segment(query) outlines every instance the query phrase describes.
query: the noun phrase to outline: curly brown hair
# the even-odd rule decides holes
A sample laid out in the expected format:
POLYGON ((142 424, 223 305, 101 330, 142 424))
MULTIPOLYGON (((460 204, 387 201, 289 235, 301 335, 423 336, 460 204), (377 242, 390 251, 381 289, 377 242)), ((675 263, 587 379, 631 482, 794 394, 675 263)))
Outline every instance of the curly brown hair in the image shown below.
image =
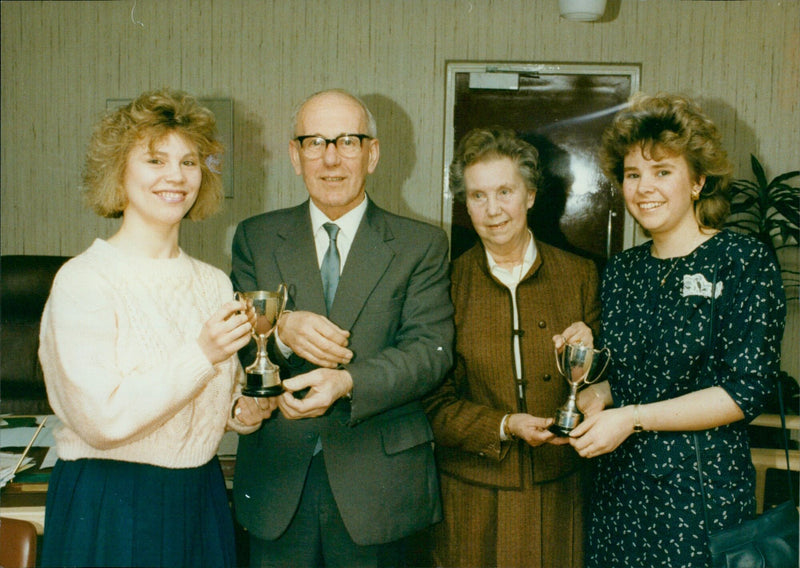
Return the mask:
POLYGON ((603 134, 600 151, 600 162, 606 176, 618 185, 622 185, 625 157, 633 147, 639 146, 644 157, 656 157, 661 153, 677 156, 683 156, 695 178, 706 176, 705 184, 694 204, 694 213, 700 227, 708 229, 720 229, 730 210, 729 186, 731 178, 732 167, 722 146, 720 133, 714 124, 695 102, 680 95, 662 93, 654 96, 638 93, 631 98, 626 108, 616 115, 611 125, 603 134))
POLYGON ((539 157, 537 149, 527 142, 518 137, 514 130, 501 127, 477 128, 470 131, 460 140, 453 159, 449 168, 449 188, 454 197, 461 201, 465 201, 466 191, 464 183, 464 170, 469 166, 485 160, 507 157, 513 161, 517 166, 526 188, 530 192, 536 192, 540 180, 539 157))
POLYGON ((215 117, 211 111, 199 104, 195 98, 184 92, 167 88, 143 93, 130 103, 107 113, 95 126, 88 146, 83 176, 86 203, 99 215, 110 218, 119 218, 127 205, 127 197, 123 183, 128 156, 133 147, 145 140, 151 150, 170 133, 177 133, 199 153, 202 178, 197 199, 185 217, 194 220, 207 218, 218 210, 223 196, 221 175, 218 170, 223 147, 217 136, 215 117))

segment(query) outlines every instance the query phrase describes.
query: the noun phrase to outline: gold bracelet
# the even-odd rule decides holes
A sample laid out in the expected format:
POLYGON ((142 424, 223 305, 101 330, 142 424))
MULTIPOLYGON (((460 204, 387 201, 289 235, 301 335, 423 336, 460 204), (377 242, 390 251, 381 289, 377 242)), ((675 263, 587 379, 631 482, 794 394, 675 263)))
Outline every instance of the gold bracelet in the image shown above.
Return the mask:
POLYGON ((639 415, 639 411, 640 405, 636 403, 633 408, 633 433, 639 433, 645 430, 644 429, 640 421, 639 415))

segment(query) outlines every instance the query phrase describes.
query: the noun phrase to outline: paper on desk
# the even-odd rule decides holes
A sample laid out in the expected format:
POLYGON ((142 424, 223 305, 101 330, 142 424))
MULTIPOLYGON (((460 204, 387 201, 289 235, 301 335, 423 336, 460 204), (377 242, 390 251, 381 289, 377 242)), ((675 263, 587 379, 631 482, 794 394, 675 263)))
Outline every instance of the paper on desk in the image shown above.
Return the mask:
POLYGON ((40 469, 44 469, 49 468, 54 466, 58 458, 57 451, 55 447, 50 447, 47 453, 40 466, 40 469))
MULTIPOLYGON (((20 454, 16 454, 7 452, 0 452, 0 487, 4 486, 15 477, 15 469, 20 458, 20 454)), ((35 465, 35 461, 31 456, 26 456, 22 462, 17 472, 27 469, 35 465)))
MULTIPOLYGON (((0 428, 0 447, 26 447, 29 442, 35 433, 37 428, 33 426, 13 427, 13 419, 12 415, 3 417, 7 423, 12 424, 12 426, 4 426, 0 428)), ((60 422, 56 416, 49 416, 46 424, 34 442, 34 447, 55 447, 54 431, 60 426, 60 422)), ((36 424, 40 424, 46 416, 36 416, 36 424)))

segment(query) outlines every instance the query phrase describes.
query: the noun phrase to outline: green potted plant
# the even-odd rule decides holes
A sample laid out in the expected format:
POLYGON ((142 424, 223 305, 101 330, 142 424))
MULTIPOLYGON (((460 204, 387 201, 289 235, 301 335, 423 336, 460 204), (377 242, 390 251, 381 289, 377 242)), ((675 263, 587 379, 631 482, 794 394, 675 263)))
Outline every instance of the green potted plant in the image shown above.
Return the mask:
MULTIPOLYGON (((782 259, 778 251, 789 248, 797 249, 800 242, 800 187, 789 183, 792 179, 800 176, 800 170, 786 172, 768 180, 763 167, 755 156, 751 154, 751 167, 756 181, 735 178, 730 187, 731 195, 731 211, 726 226, 738 231, 755 236, 775 252, 777 258, 782 259)), ((800 283, 796 260, 788 266, 781 266, 788 299, 798 300, 797 291, 800 283)))

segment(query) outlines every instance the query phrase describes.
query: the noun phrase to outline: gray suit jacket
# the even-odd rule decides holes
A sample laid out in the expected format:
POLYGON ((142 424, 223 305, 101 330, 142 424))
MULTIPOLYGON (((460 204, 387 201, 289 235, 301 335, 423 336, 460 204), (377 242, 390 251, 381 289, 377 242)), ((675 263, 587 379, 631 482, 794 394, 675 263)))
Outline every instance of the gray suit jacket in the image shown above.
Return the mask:
MULTIPOLYGON (((330 485, 345 524, 356 544, 365 545, 392 542, 438 521, 441 516, 438 485, 432 449, 432 433, 419 399, 437 386, 452 363, 453 323, 449 286, 446 235, 435 227, 388 213, 370 202, 354 239, 341 276, 329 319, 349 332, 354 358, 347 367, 354 381, 353 403, 340 398, 323 417, 289 421, 277 412, 253 434, 240 436, 234 487, 236 517, 254 536, 270 540, 279 537, 289 524, 297 507, 317 438, 321 437, 330 485)), ((281 281, 289 286, 288 309, 326 314, 322 285, 313 238, 307 201, 298 207, 263 214, 241 222, 234 237, 232 278, 235 290, 277 289, 281 281)), ((270 359, 281 366, 285 378, 313 369, 306 361, 285 361, 273 348, 270 359)))

